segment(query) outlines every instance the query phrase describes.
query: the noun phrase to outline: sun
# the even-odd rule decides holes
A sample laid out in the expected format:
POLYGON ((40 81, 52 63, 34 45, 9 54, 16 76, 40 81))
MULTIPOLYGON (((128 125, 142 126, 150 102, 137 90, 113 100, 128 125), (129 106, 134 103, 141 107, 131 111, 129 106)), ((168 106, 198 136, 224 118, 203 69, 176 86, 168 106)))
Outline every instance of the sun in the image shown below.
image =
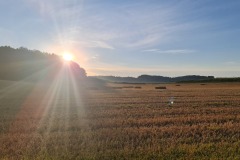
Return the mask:
POLYGON ((72 61, 73 59, 73 55, 69 53, 64 53, 63 55, 63 59, 66 61, 72 61))

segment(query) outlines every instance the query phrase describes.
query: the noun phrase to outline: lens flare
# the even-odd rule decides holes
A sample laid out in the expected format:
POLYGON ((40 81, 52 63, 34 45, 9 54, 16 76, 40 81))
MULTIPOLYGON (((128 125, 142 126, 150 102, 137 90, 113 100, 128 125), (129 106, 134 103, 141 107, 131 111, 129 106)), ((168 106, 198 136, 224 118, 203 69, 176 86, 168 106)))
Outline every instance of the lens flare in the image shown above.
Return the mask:
POLYGON ((63 59, 66 61, 72 61, 73 59, 73 55, 68 53, 64 53, 66 54, 63 54, 63 59))

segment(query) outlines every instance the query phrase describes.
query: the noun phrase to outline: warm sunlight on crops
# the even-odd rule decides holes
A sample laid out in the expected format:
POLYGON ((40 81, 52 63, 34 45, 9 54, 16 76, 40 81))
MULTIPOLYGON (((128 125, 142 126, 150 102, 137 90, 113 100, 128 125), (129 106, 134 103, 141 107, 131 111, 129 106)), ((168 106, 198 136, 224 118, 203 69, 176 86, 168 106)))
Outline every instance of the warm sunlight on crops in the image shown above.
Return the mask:
POLYGON ((36 86, 26 83, 18 85, 17 89, 12 90, 13 82, 0 81, 0 89, 4 90, 4 86, 9 86, 7 94, 0 94, 2 97, 0 107, 0 159, 120 159, 181 159, 182 156, 186 159, 239 159, 240 151, 240 133, 239 129, 240 123, 240 87, 239 83, 225 84, 166 84, 162 85, 156 84, 110 84, 108 89, 102 89, 98 87, 91 87, 83 89, 79 88, 80 84, 76 81, 69 79, 64 76, 62 78, 58 77, 53 83, 44 85, 40 84, 36 86))

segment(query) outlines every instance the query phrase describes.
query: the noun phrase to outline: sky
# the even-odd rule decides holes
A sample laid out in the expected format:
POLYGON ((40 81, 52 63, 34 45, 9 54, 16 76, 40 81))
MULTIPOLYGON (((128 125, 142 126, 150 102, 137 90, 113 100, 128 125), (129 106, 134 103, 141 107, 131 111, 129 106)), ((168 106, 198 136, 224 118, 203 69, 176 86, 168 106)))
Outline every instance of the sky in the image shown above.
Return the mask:
POLYGON ((240 0, 124 0, 44 0, 0 0, 0 46, 23 47, 61 55, 66 52, 74 54, 74 60, 78 62, 80 66, 86 69, 88 75, 138 76, 143 74, 169 76, 173 77, 187 75, 212 75, 218 77, 240 77, 240 0))

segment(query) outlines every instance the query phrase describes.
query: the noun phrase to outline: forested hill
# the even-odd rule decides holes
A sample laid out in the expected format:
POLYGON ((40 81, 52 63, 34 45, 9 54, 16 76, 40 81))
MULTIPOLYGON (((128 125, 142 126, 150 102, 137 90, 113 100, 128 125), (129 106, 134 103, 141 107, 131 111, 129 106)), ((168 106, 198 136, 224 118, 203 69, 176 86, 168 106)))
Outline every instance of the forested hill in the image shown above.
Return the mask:
MULTIPOLYGON (((0 47, 0 79, 3 80, 28 80, 33 81, 41 79, 45 79, 49 80, 51 79, 63 69, 64 63, 61 57, 58 56, 54 54, 51 54, 43 52, 36 50, 30 50, 26 48, 23 48, 23 47, 15 49, 8 46, 4 46, 0 47)), ((86 77, 86 73, 84 69, 79 66, 76 62, 72 61, 68 63, 68 69, 77 77, 81 78, 86 77)))
POLYGON ((164 83, 173 82, 190 81, 197 81, 206 80, 210 80, 214 79, 214 76, 206 76, 192 75, 177 77, 170 77, 158 76, 146 75, 142 75, 136 78, 132 77, 124 77, 106 76, 95 76, 95 77, 100 79, 105 80, 112 82, 129 83, 164 83))

